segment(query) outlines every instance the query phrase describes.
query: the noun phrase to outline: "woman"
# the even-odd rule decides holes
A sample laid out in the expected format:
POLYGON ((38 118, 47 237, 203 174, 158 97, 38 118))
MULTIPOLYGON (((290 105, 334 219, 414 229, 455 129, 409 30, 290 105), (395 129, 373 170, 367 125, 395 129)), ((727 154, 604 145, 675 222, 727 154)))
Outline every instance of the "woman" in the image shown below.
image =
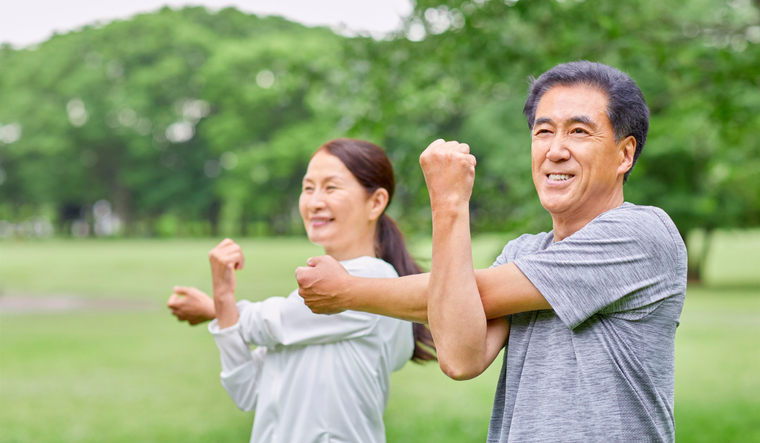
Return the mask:
MULTIPOLYGON (((175 292, 186 297, 171 296, 169 306, 178 318, 194 324, 217 316, 209 327, 220 350, 222 363, 222 384, 240 409, 256 411, 251 442, 385 442, 385 432, 382 417, 388 399, 390 373, 401 368, 408 359, 423 361, 436 358, 419 343, 433 348, 432 338, 426 327, 395 319, 353 311, 332 315, 315 315, 307 308, 295 290, 287 298, 275 297, 256 303, 245 301, 235 302, 235 270, 243 268, 244 259, 241 247, 227 238, 210 252, 214 293, 213 301, 197 289, 176 287, 175 292), (252 353, 248 345, 258 345, 252 353)), ((364 141, 338 139, 323 145, 313 155, 304 178, 299 208, 309 240, 324 247, 325 253, 339 260, 350 273, 356 276, 389 278, 422 272, 409 255, 398 227, 384 212, 392 197, 395 185, 391 163, 379 147, 364 141)))

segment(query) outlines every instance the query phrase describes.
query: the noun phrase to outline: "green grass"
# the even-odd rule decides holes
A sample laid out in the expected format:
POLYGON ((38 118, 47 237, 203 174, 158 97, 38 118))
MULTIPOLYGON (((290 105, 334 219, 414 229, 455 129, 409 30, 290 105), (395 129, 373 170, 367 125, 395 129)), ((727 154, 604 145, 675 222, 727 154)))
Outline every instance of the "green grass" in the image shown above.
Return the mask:
MULTIPOLYGON (((82 294, 95 297, 134 298, 153 301, 156 309, 143 311, 0 315, 0 442, 180 442, 248 441, 253 414, 238 411, 220 385, 218 355, 212 339, 203 326, 193 328, 175 322, 161 306, 175 284, 186 284, 209 290, 206 253, 215 243, 210 240, 96 241, 0 242, 0 282, 6 294, 82 294)), ((760 290, 689 288, 676 343, 676 398, 677 442, 760 442, 760 290)), ((435 365, 409 365, 392 375, 392 391, 386 414, 388 442, 484 442, 500 363, 500 359, 485 374, 469 382, 457 382, 447 379, 435 365)), ((246 269, 239 273, 240 294, 252 299, 286 294, 295 287, 293 269, 321 251, 300 239, 245 240, 246 269)), ((476 265, 489 265, 505 239, 496 237, 480 238, 474 243, 476 265)), ((419 257, 429 252, 429 244, 419 243, 414 250, 419 257)))
POLYGON ((718 230, 712 233, 708 248, 703 279, 706 285, 713 286, 756 287, 760 286, 760 229, 742 231, 718 230))

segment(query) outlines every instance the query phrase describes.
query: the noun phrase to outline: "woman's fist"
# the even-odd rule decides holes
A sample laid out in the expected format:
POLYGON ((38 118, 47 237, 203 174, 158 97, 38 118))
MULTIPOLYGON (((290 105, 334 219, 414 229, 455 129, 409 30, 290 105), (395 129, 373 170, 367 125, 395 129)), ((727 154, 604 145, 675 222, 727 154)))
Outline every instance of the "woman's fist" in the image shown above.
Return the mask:
POLYGON ((229 238, 221 242, 209 252, 209 259, 211 267, 214 292, 214 296, 223 295, 234 294, 236 285, 235 270, 243 269, 244 263, 244 258, 241 247, 229 238))

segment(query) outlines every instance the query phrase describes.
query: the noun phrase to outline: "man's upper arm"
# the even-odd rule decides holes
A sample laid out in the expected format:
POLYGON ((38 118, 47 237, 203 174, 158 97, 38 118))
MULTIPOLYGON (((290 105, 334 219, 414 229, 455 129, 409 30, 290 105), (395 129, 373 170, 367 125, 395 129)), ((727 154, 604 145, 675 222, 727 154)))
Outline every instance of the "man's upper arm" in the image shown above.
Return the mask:
POLYGON ((513 263, 544 297, 558 316, 568 328, 573 329, 595 314, 624 315, 631 319, 640 318, 655 310, 663 299, 673 294, 674 262, 675 251, 672 238, 663 224, 645 209, 625 207, 605 213, 572 235, 542 250, 516 258, 513 263))
POLYGON ((496 318, 515 313, 552 308, 544 297, 528 278, 512 262, 503 265, 483 270, 476 270, 476 280, 487 319, 496 318))

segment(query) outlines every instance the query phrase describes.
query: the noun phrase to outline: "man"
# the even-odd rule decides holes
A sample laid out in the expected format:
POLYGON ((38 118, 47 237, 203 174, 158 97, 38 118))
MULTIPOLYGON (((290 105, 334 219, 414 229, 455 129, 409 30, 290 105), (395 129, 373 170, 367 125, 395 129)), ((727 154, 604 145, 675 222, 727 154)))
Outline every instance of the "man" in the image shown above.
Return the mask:
POLYGON ((473 378, 483 372, 506 345, 505 359, 496 392, 488 442, 674 442, 673 394, 674 388, 674 339, 686 289, 686 250, 673 223, 661 209, 624 203, 623 186, 646 141, 649 114, 639 87, 624 73, 605 65, 584 61, 558 65, 532 82, 524 111, 532 134, 532 173, 538 196, 554 222, 552 232, 522 236, 508 243, 491 269, 474 271, 472 266, 468 205, 477 164, 467 145, 454 142, 434 141, 419 158, 430 193, 433 222, 433 254, 430 274, 383 280, 349 277, 336 262, 322 256, 308 260, 309 267, 297 269, 300 292, 314 312, 329 313, 351 308, 430 324, 442 370, 453 379, 473 378))

